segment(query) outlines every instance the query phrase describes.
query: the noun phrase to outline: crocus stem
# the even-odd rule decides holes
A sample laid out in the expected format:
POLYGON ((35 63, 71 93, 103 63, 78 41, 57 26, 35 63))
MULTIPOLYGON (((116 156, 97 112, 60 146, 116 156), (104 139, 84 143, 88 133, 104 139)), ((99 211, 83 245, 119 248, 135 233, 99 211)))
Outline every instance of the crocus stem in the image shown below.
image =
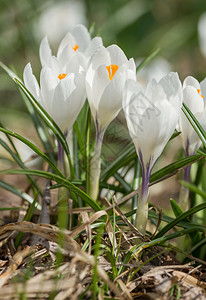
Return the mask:
POLYGON ((90 162, 90 179, 89 193, 91 197, 95 200, 97 200, 99 189, 99 182, 101 166, 101 161, 100 157, 101 153, 103 139, 105 130, 101 131, 98 131, 97 129, 96 136, 96 141, 94 151, 94 155, 90 162))
MULTIPOLYGON (((186 187, 182 185, 180 189, 179 201, 179 205, 181 208, 183 212, 187 211, 189 207, 189 189, 186 187)), ((184 181, 190 183, 190 177, 191 165, 190 165, 186 167, 184 171, 184 181)), ((189 156, 188 149, 189 145, 186 149, 185 154, 186 157, 189 156)))
POLYGON ((61 144, 57 138, 58 146, 58 167, 61 172, 64 172, 64 150, 61 144))
MULTIPOLYGON (((58 190, 58 217, 59 227, 63 229, 67 228, 68 224, 68 212, 67 214, 68 208, 68 190, 64 187, 60 187, 58 190)), ((58 139, 58 167, 62 174, 65 174, 64 155, 64 149, 58 139)))
POLYGON ((135 225, 136 227, 140 232, 140 233, 145 234, 146 230, 146 225, 148 217, 148 204, 149 186, 150 174, 149 170, 146 170, 146 172, 144 167, 143 166, 142 175, 142 184, 137 206, 136 215, 135 225))

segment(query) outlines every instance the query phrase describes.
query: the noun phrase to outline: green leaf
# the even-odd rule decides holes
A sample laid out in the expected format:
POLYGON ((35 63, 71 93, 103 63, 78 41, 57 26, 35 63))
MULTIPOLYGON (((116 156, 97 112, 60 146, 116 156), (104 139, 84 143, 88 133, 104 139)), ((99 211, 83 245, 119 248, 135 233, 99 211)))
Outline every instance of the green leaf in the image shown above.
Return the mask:
POLYGON ((170 202, 174 215, 177 217, 182 214, 183 214, 183 212, 179 205, 178 205, 174 199, 170 199, 170 202))
POLYGON ((150 178, 150 183, 153 183, 163 179, 164 177, 167 178, 169 174, 171 176, 176 174, 177 172, 190 165, 193 163, 197 162, 198 160, 203 159, 203 156, 200 154, 195 154, 178 160, 176 162, 172 163, 161 169, 152 174, 150 178))
POLYGON ((24 174, 29 175, 38 176, 52 180, 56 181, 58 183, 67 188, 72 192, 73 192, 78 196, 82 198, 88 205, 96 211, 102 210, 101 209, 101 208, 93 199, 80 189, 64 178, 52 173, 38 170, 2 170, 4 171, 0 171, 0 173, 5 174, 24 174))
POLYGON ((202 204, 196 206, 190 209, 184 213, 179 216, 171 222, 164 227, 155 235, 154 239, 156 239, 163 236, 163 235, 171 229, 173 229, 175 225, 179 223, 179 222, 184 220, 188 217, 196 213, 201 210, 205 209, 206 207, 206 203, 202 203, 202 204))
POLYGON ((160 49, 161 48, 158 48, 155 50, 147 57, 137 66, 136 71, 137 72, 139 71, 146 65, 159 53, 160 49))
MULTIPOLYGON (((26 201, 31 204, 33 203, 34 199, 28 194, 24 192, 23 192, 17 188, 12 185, 11 185, 7 183, 2 180, 0 180, 0 187, 1 187, 14 194, 18 196, 26 201)), ((37 209, 41 210, 41 206, 42 205, 38 204, 36 206, 37 209)))
POLYGON ((0 131, 12 136, 16 138, 21 141, 28 146, 35 152, 36 152, 38 156, 42 157, 52 168, 56 173, 63 177, 62 173, 59 170, 56 166, 41 150, 28 140, 22 136, 16 133, 6 129, 0 127, 0 131))
POLYGON ((114 175, 121 167, 127 164, 132 160, 136 158, 137 154, 134 146, 133 143, 132 143, 118 155, 116 159, 105 168, 102 172, 100 178, 101 181, 105 181, 110 177, 114 175))
POLYGON ((204 199, 206 199, 206 192, 205 192, 201 190, 195 185, 182 180, 181 179, 180 184, 181 184, 187 188, 191 191, 199 195, 204 199))
MULTIPOLYGON (((0 137, 0 145, 6 149, 6 150, 11 156, 18 165, 23 169, 27 169, 21 159, 19 155, 19 154, 14 153, 10 147, 8 146, 6 142, 4 142, 0 137)), ((34 179, 30 176, 29 175, 27 176, 29 181, 30 181, 34 188, 35 186, 36 190, 38 190, 40 194, 42 194, 41 190, 40 190, 38 185, 34 179)))
POLYGON ((205 148, 206 148, 206 133, 202 126, 201 126, 199 122, 190 110, 185 103, 183 103, 182 108, 182 109, 188 120, 196 132, 205 148))
POLYGON ((51 150, 53 149, 53 147, 52 143, 51 143, 47 132, 44 127, 40 118, 33 106, 27 99, 24 93, 20 90, 21 95, 24 102, 30 115, 33 122, 35 128, 43 146, 50 159, 54 162, 55 161, 54 156, 51 150))

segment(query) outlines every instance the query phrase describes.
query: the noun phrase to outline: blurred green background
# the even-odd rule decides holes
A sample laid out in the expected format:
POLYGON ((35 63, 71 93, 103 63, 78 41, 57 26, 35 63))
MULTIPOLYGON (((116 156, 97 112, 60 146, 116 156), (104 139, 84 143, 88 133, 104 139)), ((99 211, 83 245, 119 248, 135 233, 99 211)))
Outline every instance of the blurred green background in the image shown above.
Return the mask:
MULTIPOLYGON (((58 43, 66 33, 69 30, 77 23, 82 23, 89 27, 93 24, 95 29, 95 34, 101 35, 105 46, 116 42, 125 52, 128 57, 133 57, 137 59, 148 56, 154 49, 161 47, 159 55, 168 61, 172 70, 179 72, 181 80, 188 75, 192 75, 202 80, 206 73, 206 60, 200 50, 198 35, 198 21, 200 17, 206 10, 206 0, 115 0, 109 1, 95 0, 50 1, 34 0, 0 0, 0 60, 7 65, 13 68, 20 77, 27 62, 31 62, 35 73, 38 77, 40 66, 38 51, 39 45, 42 38, 47 34, 53 50, 56 50, 58 43)), ((15 86, 4 72, 0 70, 0 114, 5 114, 7 109, 18 109, 22 112, 22 103, 15 86)))
MULTIPOLYGON (((198 21, 200 17, 206 10, 206 0, 200 0, 109 0, 71 0, 64 1, 20 0, 0 0, 0 60, 13 69, 21 76, 23 69, 27 62, 31 62, 35 73, 38 77, 40 66, 38 51, 39 45, 42 38, 47 35, 54 50, 56 49, 59 42, 68 30, 78 23, 82 23, 89 27, 93 24, 95 27, 95 34, 102 35, 105 46, 116 42, 125 52, 128 57, 133 57, 137 59, 148 56, 154 49, 161 47, 159 55, 168 61, 172 70, 179 72, 181 79, 191 74, 199 79, 203 79, 206 74, 206 60, 200 50, 198 35, 198 21)), ((1 117, 11 109, 16 109, 22 112, 23 106, 15 86, 4 72, 0 70, 0 109, 1 117)), ((159 67, 161 70, 161 63, 159 67)))

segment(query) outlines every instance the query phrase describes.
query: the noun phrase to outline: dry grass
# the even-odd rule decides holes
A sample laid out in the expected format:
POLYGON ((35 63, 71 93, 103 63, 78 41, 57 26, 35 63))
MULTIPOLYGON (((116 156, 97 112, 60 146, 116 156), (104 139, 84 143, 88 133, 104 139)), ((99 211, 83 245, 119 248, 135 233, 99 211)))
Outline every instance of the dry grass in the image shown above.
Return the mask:
MULTIPOLYGON (((95 241, 92 237, 98 233, 90 226, 107 214, 105 209, 94 214, 85 210, 78 212, 82 221, 80 225, 70 231, 61 231, 58 227, 47 224, 37 224, 25 221, 8 224, 0 228, 0 238, 1 248, 0 265, 1 269, 0 282, 0 299, 52 299, 59 300, 68 299, 178 299, 180 293, 180 299, 206 299, 206 290, 205 275, 203 267, 194 267, 190 264, 179 265, 170 252, 157 246, 146 249, 142 248, 125 263, 125 257, 135 243, 137 236, 128 223, 127 230, 118 229, 115 236, 111 222, 107 218, 106 231, 100 236, 101 244, 106 248, 98 253, 97 265, 95 257, 95 241), (110 249, 113 257, 117 257, 115 265, 117 270, 124 266, 124 270, 114 277, 113 266, 106 253, 110 249), (18 232, 24 232, 24 237, 16 252, 14 241, 18 232), (93 293, 93 277, 96 269, 98 280, 98 294, 96 298, 93 293), (84 252, 82 246, 88 238, 88 246, 84 252), (33 239, 36 235, 40 239, 33 239)), ((117 214, 121 214, 121 210, 117 207, 117 214)))

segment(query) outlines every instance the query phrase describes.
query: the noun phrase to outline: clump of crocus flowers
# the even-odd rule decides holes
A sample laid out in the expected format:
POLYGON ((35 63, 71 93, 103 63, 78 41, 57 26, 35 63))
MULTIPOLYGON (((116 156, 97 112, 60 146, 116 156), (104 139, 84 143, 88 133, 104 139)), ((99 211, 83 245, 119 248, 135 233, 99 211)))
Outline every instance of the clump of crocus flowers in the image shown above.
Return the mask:
POLYGON ((100 37, 91 38, 87 29, 82 25, 76 25, 72 31, 67 34, 60 44, 55 57, 52 53, 47 37, 42 40, 40 47, 40 57, 42 68, 40 75, 40 86, 33 74, 30 63, 25 67, 23 78, 26 87, 54 120, 65 135, 70 131, 87 97, 96 129, 96 141, 93 155, 90 165, 90 179, 89 194, 93 199, 98 200, 100 173, 101 169, 101 149, 105 131, 110 123, 115 119, 119 112, 123 108, 130 136, 135 146, 142 169, 142 183, 139 195, 136 216, 136 227, 141 233, 145 234, 148 215, 149 182, 152 170, 161 153, 177 127, 181 130, 185 156, 192 155, 201 143, 196 133, 181 110, 183 100, 202 124, 205 119, 205 103, 203 99, 206 95, 206 87, 205 80, 199 84, 197 80, 188 76, 182 84, 177 73, 171 72, 158 82, 154 79, 148 82, 146 87, 142 86, 136 79, 136 66, 133 58, 127 59, 123 51, 115 44, 105 48, 100 37))

